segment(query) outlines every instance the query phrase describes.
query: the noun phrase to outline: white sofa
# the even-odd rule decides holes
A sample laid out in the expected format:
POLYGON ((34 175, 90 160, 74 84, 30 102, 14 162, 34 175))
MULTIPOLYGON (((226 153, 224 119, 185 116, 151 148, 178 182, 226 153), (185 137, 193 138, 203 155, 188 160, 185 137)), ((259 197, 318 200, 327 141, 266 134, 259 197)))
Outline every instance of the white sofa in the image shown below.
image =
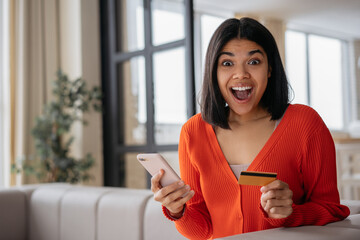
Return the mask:
MULTIPOLYGON (((153 201, 151 190, 140 190, 104 187, 92 187, 76 186, 65 184, 46 184, 42 185, 34 185, 5 189, 0 189, 0 240, 108 240, 117 239, 131 240, 186 239, 177 232, 173 223, 167 220, 162 214, 160 203, 153 201)), ((250 233, 229 237, 223 239, 279 239, 279 238, 296 240, 317 239, 359 239, 360 233, 360 201, 349 201, 345 203, 350 207, 352 215, 346 220, 322 226, 309 226, 294 228, 282 228, 250 233)))

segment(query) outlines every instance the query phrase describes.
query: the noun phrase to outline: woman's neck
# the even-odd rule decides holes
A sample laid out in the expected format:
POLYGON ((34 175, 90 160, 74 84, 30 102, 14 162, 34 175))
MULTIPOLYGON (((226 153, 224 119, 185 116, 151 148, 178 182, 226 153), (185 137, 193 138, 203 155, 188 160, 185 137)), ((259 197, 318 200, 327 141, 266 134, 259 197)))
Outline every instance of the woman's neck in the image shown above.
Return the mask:
POLYGON ((242 115, 240 115, 231 110, 230 111, 228 119, 229 123, 229 125, 238 126, 242 126, 247 125, 251 123, 255 123, 261 121, 261 120, 265 120, 269 121, 271 117, 270 113, 264 109, 263 108, 259 108, 258 110, 242 115))

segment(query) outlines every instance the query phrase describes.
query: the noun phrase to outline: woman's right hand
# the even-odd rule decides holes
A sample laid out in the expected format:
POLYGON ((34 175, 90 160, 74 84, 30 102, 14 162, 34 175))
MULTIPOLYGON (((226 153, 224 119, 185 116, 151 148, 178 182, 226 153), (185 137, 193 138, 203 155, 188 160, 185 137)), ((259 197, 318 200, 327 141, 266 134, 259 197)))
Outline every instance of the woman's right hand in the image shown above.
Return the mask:
POLYGON ((155 175, 151 178, 151 189, 154 194, 154 199, 159 202, 165 207, 167 208, 171 216, 175 218, 180 218, 182 215, 184 207, 186 202, 191 199, 194 195, 194 191, 190 190, 190 186, 185 184, 183 181, 179 181, 165 187, 161 187, 160 180, 164 174, 164 170, 161 169, 160 172, 155 175))

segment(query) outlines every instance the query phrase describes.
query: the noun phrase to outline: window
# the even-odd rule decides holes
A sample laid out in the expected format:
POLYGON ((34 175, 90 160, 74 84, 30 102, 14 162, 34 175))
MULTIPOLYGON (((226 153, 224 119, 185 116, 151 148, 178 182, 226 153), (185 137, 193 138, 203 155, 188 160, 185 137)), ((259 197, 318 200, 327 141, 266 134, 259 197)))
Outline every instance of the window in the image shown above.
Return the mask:
POLYGON ((205 57, 208 45, 213 34, 222 22, 226 20, 226 18, 211 15, 203 14, 201 16, 201 31, 200 29, 201 35, 201 53, 202 65, 204 65, 205 57))
POLYGON ((347 119, 347 110, 346 106, 349 102, 349 96, 344 96, 348 81, 346 72, 348 71, 345 59, 347 59, 346 52, 347 44, 342 40, 294 31, 286 31, 286 68, 289 81, 294 91, 294 96, 293 103, 299 103, 308 105, 314 108, 321 116, 328 127, 332 130, 344 130, 347 119))
MULTIPOLYGON (((212 15, 205 13, 195 13, 195 47, 195 63, 195 68, 196 76, 195 85, 196 93, 200 94, 203 78, 205 57, 208 45, 213 34, 219 25, 229 17, 233 16, 230 14, 226 17, 212 15)), ((200 112, 200 107, 201 106, 197 105, 197 112, 200 112)))
POLYGON ((137 153, 146 152, 161 152, 174 167, 178 166, 177 148, 181 127, 186 120, 195 113, 195 104, 193 62, 192 1, 188 0, 108 0, 100 2, 101 6, 102 52, 104 103, 104 168, 105 186, 122 186, 136 188, 143 188, 150 183, 146 181, 146 172, 136 160, 137 153))
POLYGON ((10 121, 10 117, 9 86, 9 19, 9 9, 8 2, 9 1, 5 0, 0 2, 0 186, 9 186, 10 176, 10 148, 9 144, 10 136, 9 138, 10 121))

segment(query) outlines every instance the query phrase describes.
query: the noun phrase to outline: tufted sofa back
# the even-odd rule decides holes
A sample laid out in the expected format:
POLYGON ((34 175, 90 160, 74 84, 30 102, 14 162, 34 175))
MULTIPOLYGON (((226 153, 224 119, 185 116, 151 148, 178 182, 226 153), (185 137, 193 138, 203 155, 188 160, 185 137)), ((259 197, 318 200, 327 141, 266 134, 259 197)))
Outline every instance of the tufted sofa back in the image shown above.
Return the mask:
POLYGON ((185 239, 177 231, 174 225, 163 217, 160 204, 153 200, 151 191, 120 188, 75 186, 64 184, 45 184, 25 187, 0 190, 0 239, 19 240, 102 240, 122 239, 126 240, 175 239, 185 239))

